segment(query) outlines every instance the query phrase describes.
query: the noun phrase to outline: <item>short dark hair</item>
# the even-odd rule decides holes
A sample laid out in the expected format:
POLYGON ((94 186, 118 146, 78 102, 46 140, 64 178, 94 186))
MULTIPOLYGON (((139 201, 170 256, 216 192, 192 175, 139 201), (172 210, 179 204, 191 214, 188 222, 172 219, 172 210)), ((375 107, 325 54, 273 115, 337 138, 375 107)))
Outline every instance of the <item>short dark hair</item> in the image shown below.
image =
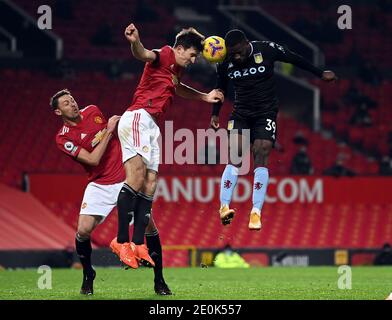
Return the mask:
POLYGON ((50 101, 50 105, 52 108, 52 110, 56 110, 58 107, 58 99, 63 96, 66 95, 71 95, 71 92, 67 89, 61 89, 63 90, 59 91, 51 97, 50 101))
POLYGON ((227 47, 233 47, 238 44, 243 42, 248 41, 248 40, 244 32, 238 29, 231 29, 225 36, 225 43, 227 47))
POLYGON ((206 38, 195 29, 191 27, 192 28, 184 29, 176 35, 174 46, 174 48, 179 46, 180 45, 184 47, 184 49, 188 49, 192 47, 196 48, 200 53, 203 49, 203 40, 206 38))

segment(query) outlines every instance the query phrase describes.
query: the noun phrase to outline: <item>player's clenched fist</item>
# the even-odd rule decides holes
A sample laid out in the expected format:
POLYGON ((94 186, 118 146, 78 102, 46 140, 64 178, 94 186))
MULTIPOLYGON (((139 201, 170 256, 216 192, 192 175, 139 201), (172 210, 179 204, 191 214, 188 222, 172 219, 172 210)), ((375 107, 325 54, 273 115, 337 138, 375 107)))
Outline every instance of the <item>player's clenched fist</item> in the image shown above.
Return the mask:
POLYGON ((223 93, 219 90, 213 89, 215 90, 210 91, 205 97, 204 101, 210 103, 224 102, 224 97, 223 93))
POLYGON ((138 31, 134 24, 133 23, 129 25, 128 25, 125 30, 125 36, 129 42, 133 43, 136 42, 140 40, 138 31))
POLYGON ((338 79, 334 72, 329 70, 325 70, 327 71, 323 71, 322 75, 322 79, 325 81, 329 82, 330 81, 336 81, 338 79))
POLYGON ((111 117, 108 121, 107 129, 108 133, 110 133, 114 131, 116 127, 117 122, 120 120, 121 116, 115 115, 111 117))

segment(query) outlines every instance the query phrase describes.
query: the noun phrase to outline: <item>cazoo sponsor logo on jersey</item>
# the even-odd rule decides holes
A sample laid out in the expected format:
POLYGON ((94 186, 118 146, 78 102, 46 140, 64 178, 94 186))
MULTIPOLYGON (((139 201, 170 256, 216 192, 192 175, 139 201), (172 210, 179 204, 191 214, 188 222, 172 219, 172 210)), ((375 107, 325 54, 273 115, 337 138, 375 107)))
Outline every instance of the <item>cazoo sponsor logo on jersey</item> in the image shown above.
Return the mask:
POLYGON ((254 67, 250 68, 243 68, 242 70, 238 70, 230 72, 227 76, 231 79, 235 79, 244 77, 252 75, 254 75, 257 73, 261 73, 265 72, 266 68, 264 66, 260 66, 257 68, 254 67))

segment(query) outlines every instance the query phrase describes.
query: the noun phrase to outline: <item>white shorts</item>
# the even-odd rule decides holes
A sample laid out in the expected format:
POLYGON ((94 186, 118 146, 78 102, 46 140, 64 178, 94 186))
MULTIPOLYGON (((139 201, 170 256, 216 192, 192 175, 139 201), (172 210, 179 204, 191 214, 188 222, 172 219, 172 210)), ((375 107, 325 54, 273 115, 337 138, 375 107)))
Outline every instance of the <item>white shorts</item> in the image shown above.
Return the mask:
POLYGON ((123 182, 115 184, 105 185, 90 182, 87 186, 85 190, 80 212, 81 215, 94 215, 101 216, 103 219, 99 222, 102 223, 117 204, 118 195, 124 183, 123 182))
POLYGON ((121 118, 118 125, 118 135, 121 143, 123 162, 125 162, 138 154, 142 156, 143 160, 146 164, 148 169, 158 172, 160 157, 160 149, 158 141, 160 134, 159 128, 149 113, 143 109, 132 111, 126 111, 121 118))

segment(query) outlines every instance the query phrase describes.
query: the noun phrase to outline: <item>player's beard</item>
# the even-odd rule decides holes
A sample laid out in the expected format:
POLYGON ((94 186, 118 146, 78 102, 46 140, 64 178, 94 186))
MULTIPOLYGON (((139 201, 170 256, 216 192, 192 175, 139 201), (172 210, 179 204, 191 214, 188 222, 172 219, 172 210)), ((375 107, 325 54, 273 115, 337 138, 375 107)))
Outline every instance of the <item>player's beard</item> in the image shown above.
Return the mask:
POLYGON ((78 107, 76 107, 75 111, 74 109, 70 118, 70 120, 75 121, 75 120, 78 121, 76 120, 81 119, 81 115, 80 111, 78 107))

